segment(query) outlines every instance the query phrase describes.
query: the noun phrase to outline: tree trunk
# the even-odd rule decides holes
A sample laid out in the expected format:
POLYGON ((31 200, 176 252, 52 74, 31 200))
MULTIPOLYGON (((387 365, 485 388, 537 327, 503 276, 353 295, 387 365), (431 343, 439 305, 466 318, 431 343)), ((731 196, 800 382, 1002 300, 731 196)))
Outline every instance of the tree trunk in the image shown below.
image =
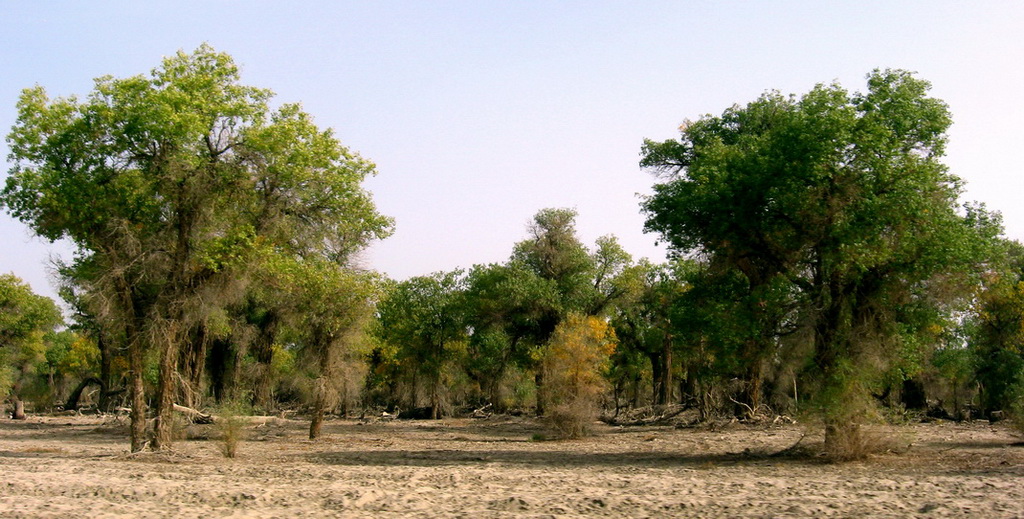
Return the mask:
POLYGON ((11 418, 15 420, 25 420, 27 417, 25 413, 24 407, 24 403, 16 394, 12 394, 10 398, 14 406, 14 409, 11 418))
POLYGON ((672 338, 670 334, 665 334, 663 340, 660 365, 661 369, 659 392, 657 396, 657 405, 668 405, 672 400, 672 392, 673 388, 672 377, 672 367, 673 363, 672 358, 672 338))
POLYGON ((212 340, 209 353, 207 370, 210 376, 210 388, 217 403, 222 403, 234 400, 236 396, 235 392, 238 385, 237 376, 239 360, 237 350, 229 340, 221 339, 212 340))
POLYGON ((155 397, 157 405, 154 439, 151 448, 156 451, 169 449, 173 442, 173 409, 177 386, 176 382, 177 372, 178 343, 176 329, 177 323, 170 323, 161 343, 162 349, 159 366, 157 393, 155 397))
POLYGON ((431 419, 436 420, 440 419, 442 414, 441 403, 441 382, 439 376, 436 376, 432 379, 431 386, 430 404, 431 408, 431 419))
POLYGON ((179 401, 183 401, 187 407, 196 407, 200 405, 199 400, 203 393, 203 378, 209 338, 205 326, 200 325, 186 335, 189 340, 184 346, 184 354, 180 361, 180 370, 188 387, 180 387, 182 394, 179 401))
POLYGON ((747 371, 747 378, 745 386, 744 397, 743 397, 748 407, 740 414, 746 414, 748 418, 754 418, 762 404, 762 389, 763 381, 761 359, 755 359, 747 371))
POLYGON ((112 371, 112 354, 109 341, 104 337, 106 336, 101 330, 97 335, 97 341, 100 354, 100 391, 98 407, 101 411, 106 412, 112 408, 112 397, 114 393, 113 388, 112 371))
POLYGON ((253 403, 254 407, 261 409, 265 412, 271 409, 273 402, 273 372, 272 365, 274 353, 271 341, 262 334, 254 344, 253 355, 257 363, 254 384, 253 403))
POLYGON ((327 404, 327 382, 322 375, 316 380, 315 387, 314 406, 309 431, 309 439, 314 440, 320 437, 322 425, 325 416, 327 404))
POLYGON ((535 374, 536 398, 536 416, 543 416, 545 411, 544 381, 543 370, 539 368, 535 374))
POLYGON ((101 395, 106 392, 103 381, 101 379, 93 377, 89 377, 80 382, 80 383, 70 394, 64 406, 64 410, 77 410, 79 405, 79 401, 84 390, 90 385, 96 385, 100 386, 101 395))
POLYGON ((663 369, 662 368, 662 357, 660 352, 650 352, 647 355, 651 363, 652 389, 651 397, 653 405, 660 405, 660 397, 663 392, 661 388, 662 384, 663 369))
POLYGON ((137 339, 129 340, 128 350, 129 354, 130 380, 130 393, 131 407, 130 420, 131 424, 130 429, 131 453, 140 452, 146 446, 146 407, 143 382, 144 360, 143 346, 137 339))

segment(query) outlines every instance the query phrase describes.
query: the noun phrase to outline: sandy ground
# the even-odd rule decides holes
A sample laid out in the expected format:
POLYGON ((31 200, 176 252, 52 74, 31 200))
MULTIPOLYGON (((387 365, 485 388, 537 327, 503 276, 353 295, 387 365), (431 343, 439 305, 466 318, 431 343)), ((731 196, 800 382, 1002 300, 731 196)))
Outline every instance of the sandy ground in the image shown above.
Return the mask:
MULTIPOLYGON (((635 427, 597 426, 597 436, 579 441, 534 441, 543 428, 531 420, 505 417, 435 421, 366 422, 339 419, 326 423, 324 440, 306 441, 306 422, 266 417, 250 423, 236 459, 223 458, 212 426, 193 426, 171 453, 128 455, 124 423, 98 417, 31 417, 26 421, 0 420, 0 517, 585 517, 1024 517, 1024 449, 1010 430, 1000 425, 943 423, 900 426, 885 432, 891 444, 904 452, 880 454, 862 462, 835 465, 807 456, 771 456, 797 443, 810 430, 798 425, 755 427, 737 424, 715 428, 635 427)), ((822 441, 811 433, 801 441, 800 446, 822 441)))

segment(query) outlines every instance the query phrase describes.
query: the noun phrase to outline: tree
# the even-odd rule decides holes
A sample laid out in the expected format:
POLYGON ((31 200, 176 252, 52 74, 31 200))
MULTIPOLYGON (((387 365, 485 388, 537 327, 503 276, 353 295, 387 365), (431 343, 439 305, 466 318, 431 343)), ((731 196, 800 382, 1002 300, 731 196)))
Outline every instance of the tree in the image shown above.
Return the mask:
POLYGON ((673 390, 672 379, 677 336, 673 324, 673 314, 678 308, 678 301, 687 288, 685 282, 678 277, 680 263, 659 265, 642 262, 636 270, 637 288, 628 304, 616 305, 612 321, 619 344, 616 353, 616 368, 621 370, 620 375, 632 377, 636 385, 642 371, 633 355, 638 355, 648 362, 650 369, 653 402, 658 405, 669 405, 673 390))
POLYGON ((59 309, 51 299, 35 294, 28 285, 12 274, 1 274, 0 279, 0 393, 9 398, 14 406, 12 417, 16 419, 25 419, 24 404, 20 396, 25 377, 33 371, 36 365, 45 362, 45 351, 44 336, 63 321, 59 309))
POLYGON ((868 92, 851 94, 836 85, 820 85, 799 98, 770 93, 745 106, 733 106, 718 117, 710 116, 684 124, 680 140, 644 143, 642 165, 667 177, 644 203, 647 230, 660 233, 676 252, 704 254, 715 269, 734 269, 743 275, 751 290, 780 282, 791 284, 808 302, 801 310, 812 331, 815 370, 829 440, 838 432, 855 430, 863 409, 856 404, 866 399, 870 357, 883 357, 907 336, 897 332, 903 318, 895 308, 924 301, 949 306, 969 292, 946 290, 957 279, 964 288, 974 284, 990 238, 999 231, 980 211, 959 205, 960 181, 941 163, 950 117, 944 102, 927 96, 930 84, 902 71, 885 70, 868 75, 868 92))
MULTIPOLYGON (((377 331, 382 340, 395 346, 399 362, 413 374, 413 392, 417 392, 419 379, 425 380, 432 419, 437 419, 442 416, 446 400, 445 395, 454 360, 464 351, 467 338, 467 331, 463 302, 463 277, 461 271, 435 273, 429 276, 414 277, 396 284, 386 295, 377 307, 377 331)), ((413 405, 417 403, 414 396, 413 405)))
MULTIPOLYGON (((576 211, 568 209, 544 209, 537 213, 528 229, 530 237, 516 244, 510 261, 519 262, 542 279, 552 283, 559 297, 557 310, 546 317, 539 331, 540 342, 544 342, 553 332, 562 316, 574 311, 583 313, 590 308, 596 297, 593 284, 594 260, 587 249, 576 236, 575 225, 576 211)), ((619 260, 614 252, 608 252, 612 266, 619 260)))
POLYGON ((147 77, 100 78, 85 102, 74 98, 49 99, 41 86, 24 91, 18 103, 19 117, 9 136, 13 166, 0 202, 46 239, 70 238, 79 249, 81 282, 106 336, 121 342, 128 351, 131 376, 133 452, 144 447, 145 419, 142 373, 145 350, 156 347, 160 361, 154 449, 170 445, 171 410, 177 389, 179 358, 188 348, 196 327, 243 295, 249 267, 266 253, 319 254, 341 261, 373 239, 388 235, 392 222, 377 213, 370 197, 359 185, 374 166, 346 149, 329 132, 318 129, 298 105, 286 104, 273 111, 269 106, 270 91, 242 85, 231 57, 204 45, 191 54, 181 52, 167 59, 147 77))
POLYGON ((292 290, 287 296, 285 320, 288 328, 283 335, 298 349, 298 355, 304 360, 313 383, 313 409, 308 438, 312 440, 319 438, 326 412, 338 404, 338 396, 346 382, 359 388, 360 381, 344 381, 346 361, 365 353, 365 337, 370 320, 379 282, 372 273, 362 273, 325 261, 303 261, 280 265, 278 271, 289 275, 285 284, 292 290))
POLYGON ((600 402, 607 385, 605 375, 609 365, 609 358, 614 351, 616 343, 614 331, 604 320, 592 316, 586 317, 574 313, 560 323, 552 337, 542 362, 542 368, 545 374, 545 384, 541 389, 545 394, 545 400, 550 406, 547 417, 552 426, 565 438, 578 438, 586 434, 590 424, 600 415, 600 402))
MULTIPOLYGON (((551 288, 556 297, 553 305, 548 305, 537 319, 533 330, 532 343, 539 348, 544 347, 563 318, 571 313, 586 313, 598 297, 593 284, 594 260, 576 235, 575 226, 576 211, 568 209, 549 209, 538 211, 528 229, 530 237, 516 244, 510 262, 521 264, 551 288)), ((538 395, 536 410, 538 415, 543 415, 545 410, 543 384, 544 370, 535 370, 535 377, 538 395)), ((538 361, 544 354, 539 351, 531 357, 538 361)))
POLYGON ((486 398, 498 409, 505 408, 505 376, 516 368, 524 372, 535 368, 534 354, 541 346, 542 324, 558 313, 559 297, 554 285, 539 276, 521 262, 512 261, 505 264, 475 266, 467 275, 465 299, 467 324, 471 330, 467 363, 467 370, 470 376, 479 382, 486 398))
POLYGON ((1016 407, 1024 404, 1024 246, 1016 242, 1006 242, 1007 254, 1006 265, 993 269, 986 278, 985 288, 978 297, 972 323, 973 332, 968 340, 975 367, 975 376, 981 388, 981 404, 984 412, 989 415, 994 411, 1021 412, 1016 407))

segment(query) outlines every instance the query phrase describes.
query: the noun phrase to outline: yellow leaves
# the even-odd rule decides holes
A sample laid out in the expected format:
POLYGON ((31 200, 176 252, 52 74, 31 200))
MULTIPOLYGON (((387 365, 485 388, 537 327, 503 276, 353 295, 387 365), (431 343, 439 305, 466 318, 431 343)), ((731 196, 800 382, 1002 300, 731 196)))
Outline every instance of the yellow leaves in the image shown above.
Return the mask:
POLYGON ((72 343, 64 359, 66 370, 70 372, 87 372, 97 368, 100 362, 100 351, 95 342, 84 336, 78 335, 72 343))
POLYGON ((603 374, 616 347, 616 338, 613 330, 607 322, 599 318, 570 315, 556 329, 550 341, 543 362, 545 382, 554 401, 563 398, 573 399, 586 396, 595 396, 606 387, 603 374))

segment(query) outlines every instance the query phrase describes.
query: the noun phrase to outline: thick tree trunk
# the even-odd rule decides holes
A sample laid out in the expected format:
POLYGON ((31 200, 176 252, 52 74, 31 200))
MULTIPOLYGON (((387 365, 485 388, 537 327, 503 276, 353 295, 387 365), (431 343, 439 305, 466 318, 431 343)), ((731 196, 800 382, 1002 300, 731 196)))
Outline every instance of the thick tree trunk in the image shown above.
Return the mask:
POLYGON ((264 411, 269 411, 272 406, 273 400, 273 376, 272 363, 274 354, 271 341, 266 337, 261 335, 254 344, 253 355, 257 363, 254 383, 253 402, 253 406, 264 411))
POLYGON ((652 391, 651 395, 652 403, 656 405, 661 404, 660 399, 662 392, 662 377, 664 372, 662 368, 662 359, 661 352, 650 352, 646 355, 651 363, 652 391))
POLYGON ((745 414, 749 418, 754 418, 762 404, 763 393, 762 388, 763 384, 762 365, 761 360, 755 359, 747 371, 747 378, 744 389, 744 394, 743 398, 747 407, 739 414, 745 414))
POLYGON ((207 369, 210 376, 211 391, 217 403, 222 403, 233 400, 236 396, 235 392, 238 385, 237 376, 239 360, 237 350, 229 340, 218 339, 211 342, 207 369))
POLYGON ((14 406, 14 409, 11 418, 15 420, 25 420, 27 417, 25 413, 24 406, 24 402, 16 395, 12 394, 10 398, 14 406))
POLYGON ((156 451, 169 449, 173 442, 173 409, 177 386, 176 382, 177 372, 178 343, 177 339, 178 335, 174 329, 177 323, 169 325, 161 344, 162 349, 159 365, 157 392, 155 396, 157 414, 152 449, 156 451))

